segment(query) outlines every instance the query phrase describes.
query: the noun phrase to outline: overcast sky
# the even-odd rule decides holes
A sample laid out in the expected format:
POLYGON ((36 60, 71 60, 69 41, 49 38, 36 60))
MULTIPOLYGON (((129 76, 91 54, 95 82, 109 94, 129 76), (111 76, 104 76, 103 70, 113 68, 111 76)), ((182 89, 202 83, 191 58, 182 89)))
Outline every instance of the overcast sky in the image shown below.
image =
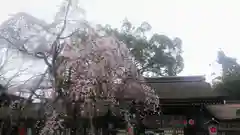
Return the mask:
MULTIPOLYGON (((184 52, 183 56, 185 61, 185 66, 184 71, 179 75, 209 75, 213 70, 217 70, 218 66, 211 67, 208 65, 215 61, 217 52, 220 48, 226 52, 229 55, 240 59, 239 41, 238 39, 240 28, 240 7, 239 9, 240 1, 238 0, 81 0, 83 8, 85 8, 87 15, 87 19, 94 23, 110 24, 116 27, 118 27, 123 19, 127 17, 131 21, 135 24, 139 24, 143 21, 148 21, 153 27, 154 32, 162 33, 172 37, 180 37, 183 41, 183 48, 184 52)), ((51 20, 51 19, 56 11, 56 5, 59 5, 60 0, 8 0, 0 3, 0 21, 6 20, 9 14, 15 13, 20 11, 24 11, 42 19, 51 20)))

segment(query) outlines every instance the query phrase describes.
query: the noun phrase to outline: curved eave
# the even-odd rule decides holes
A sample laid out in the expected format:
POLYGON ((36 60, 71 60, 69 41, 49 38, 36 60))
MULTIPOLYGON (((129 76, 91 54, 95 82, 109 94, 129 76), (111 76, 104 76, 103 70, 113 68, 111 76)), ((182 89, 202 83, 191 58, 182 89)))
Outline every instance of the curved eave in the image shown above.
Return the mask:
POLYGON ((231 120, 240 119, 240 116, 237 116, 236 113, 237 110, 240 109, 240 104, 224 104, 222 105, 210 105, 206 106, 206 107, 212 115, 213 115, 220 120, 231 120))

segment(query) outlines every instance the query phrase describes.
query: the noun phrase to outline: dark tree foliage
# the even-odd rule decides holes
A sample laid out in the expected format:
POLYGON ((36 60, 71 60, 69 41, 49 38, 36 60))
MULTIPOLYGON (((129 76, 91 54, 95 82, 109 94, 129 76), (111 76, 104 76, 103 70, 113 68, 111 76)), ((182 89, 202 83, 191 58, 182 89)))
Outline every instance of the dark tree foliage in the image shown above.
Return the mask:
POLYGON ((113 34, 121 41, 125 43, 131 52, 134 56, 140 71, 144 76, 175 76, 182 71, 184 66, 183 62, 182 53, 182 41, 178 38, 174 38, 173 40, 167 36, 155 33, 151 37, 147 36, 149 31, 151 30, 151 25, 144 21, 139 27, 135 27, 127 20, 125 20, 122 25, 121 29, 113 29, 110 25, 100 26, 98 27, 105 32, 104 33, 109 35, 113 34))
POLYGON ((240 99, 240 65, 238 64, 236 59, 226 56, 224 52, 223 51, 219 51, 218 54, 218 58, 217 62, 222 66, 222 76, 215 78, 219 80, 219 82, 215 84, 215 89, 228 94, 232 99, 240 99))

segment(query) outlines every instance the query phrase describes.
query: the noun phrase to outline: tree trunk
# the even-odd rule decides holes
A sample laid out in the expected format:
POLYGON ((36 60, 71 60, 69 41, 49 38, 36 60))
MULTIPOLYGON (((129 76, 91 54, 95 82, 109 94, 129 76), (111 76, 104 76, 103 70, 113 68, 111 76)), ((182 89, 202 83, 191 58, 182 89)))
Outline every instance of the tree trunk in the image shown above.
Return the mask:
POLYGON ((90 117, 90 135, 95 135, 95 128, 93 124, 93 117, 90 117))
POLYGON ((70 133, 70 135, 76 135, 77 133, 77 126, 76 128, 77 124, 77 112, 76 103, 73 103, 73 108, 71 109, 73 109, 72 113, 73 117, 73 119, 71 123, 72 123, 72 127, 70 133))
POLYGON ((95 135, 95 129, 93 121, 95 109, 95 106, 91 103, 93 103, 91 100, 89 103, 88 101, 88 106, 90 114, 89 112, 89 116, 90 128, 90 135, 95 135))

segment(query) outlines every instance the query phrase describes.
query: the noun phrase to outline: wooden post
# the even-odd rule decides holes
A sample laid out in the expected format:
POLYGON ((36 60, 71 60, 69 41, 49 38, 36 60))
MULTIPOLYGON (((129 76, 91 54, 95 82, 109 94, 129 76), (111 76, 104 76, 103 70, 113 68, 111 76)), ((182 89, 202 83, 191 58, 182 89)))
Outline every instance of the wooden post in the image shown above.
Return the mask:
POLYGON ((4 121, 1 121, 0 131, 0 135, 5 135, 1 132, 3 132, 4 125, 4 121))

